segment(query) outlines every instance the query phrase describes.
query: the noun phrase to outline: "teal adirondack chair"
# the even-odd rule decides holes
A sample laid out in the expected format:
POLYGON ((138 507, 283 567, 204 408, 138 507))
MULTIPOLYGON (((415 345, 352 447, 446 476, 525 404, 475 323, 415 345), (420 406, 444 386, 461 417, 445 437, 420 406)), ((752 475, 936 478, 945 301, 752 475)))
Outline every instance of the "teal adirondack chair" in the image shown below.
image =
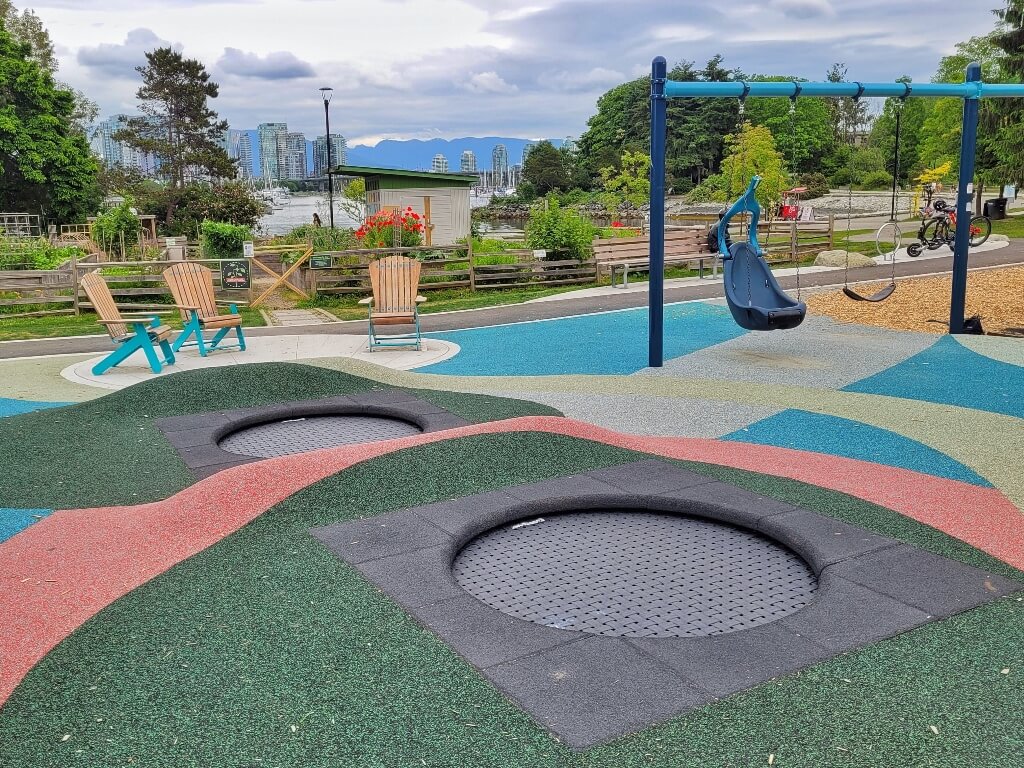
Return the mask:
POLYGON ((176 362, 169 339, 174 330, 162 324, 159 317, 151 314, 142 317, 121 315, 107 284, 97 271, 84 275, 80 282, 98 317, 98 322, 104 326, 116 347, 115 351, 95 365, 91 371, 98 376, 122 362, 138 350, 143 351, 154 373, 160 373, 163 366, 154 346, 158 344, 163 353, 164 363, 170 365, 176 362), (129 324, 133 330, 129 332, 129 324))
POLYGON ((235 303, 227 303, 231 314, 219 315, 218 305, 223 303, 216 300, 211 271, 202 265, 186 262, 181 262, 170 267, 162 273, 171 291, 184 323, 183 330, 172 345, 175 352, 186 346, 196 346, 201 356, 205 357, 208 351, 216 350, 229 332, 234 329, 238 343, 229 345, 245 351, 246 345, 241 325, 242 321, 235 303), (217 330, 212 339, 204 339, 203 330, 217 330), (188 342, 189 337, 194 337, 195 341, 188 342))

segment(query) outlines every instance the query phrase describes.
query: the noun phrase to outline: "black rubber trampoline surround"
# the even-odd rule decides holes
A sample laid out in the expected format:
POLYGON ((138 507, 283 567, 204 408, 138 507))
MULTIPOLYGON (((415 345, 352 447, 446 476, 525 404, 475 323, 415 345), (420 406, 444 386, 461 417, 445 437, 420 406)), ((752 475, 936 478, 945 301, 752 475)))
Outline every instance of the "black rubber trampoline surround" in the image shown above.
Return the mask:
POLYGON ((1023 585, 818 514, 655 460, 648 460, 312 529, 313 535, 437 635, 547 729, 573 748, 586 748, 654 724, 771 679, 1020 590, 1023 585))
POLYGON ((367 443, 464 426, 469 422, 428 401, 398 390, 378 390, 353 395, 275 404, 253 408, 195 414, 159 419, 156 424, 194 475, 201 479, 227 468, 267 458, 357 443, 367 443))

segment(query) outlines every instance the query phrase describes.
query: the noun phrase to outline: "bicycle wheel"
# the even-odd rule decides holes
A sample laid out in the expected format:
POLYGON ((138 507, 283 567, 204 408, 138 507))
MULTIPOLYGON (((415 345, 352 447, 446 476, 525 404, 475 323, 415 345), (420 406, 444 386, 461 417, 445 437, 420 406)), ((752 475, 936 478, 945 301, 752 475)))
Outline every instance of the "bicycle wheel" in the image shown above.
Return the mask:
POLYGON ((907 246, 909 247, 907 249, 908 256, 915 258, 921 255, 923 248, 922 244, 919 242, 915 242, 907 246))
POLYGON ((875 240, 876 251, 878 255, 884 259, 892 259, 896 251, 900 248, 902 240, 902 233, 900 228, 896 222, 887 222, 877 230, 875 240))
POLYGON ((920 238, 923 244, 930 250, 935 250, 945 244, 945 236, 947 227, 945 219, 941 218, 935 218, 925 223, 921 230, 920 238))
POLYGON ((983 215, 973 217, 970 221, 970 238, 969 242, 971 247, 976 247, 986 242, 990 235, 992 226, 990 219, 983 215))

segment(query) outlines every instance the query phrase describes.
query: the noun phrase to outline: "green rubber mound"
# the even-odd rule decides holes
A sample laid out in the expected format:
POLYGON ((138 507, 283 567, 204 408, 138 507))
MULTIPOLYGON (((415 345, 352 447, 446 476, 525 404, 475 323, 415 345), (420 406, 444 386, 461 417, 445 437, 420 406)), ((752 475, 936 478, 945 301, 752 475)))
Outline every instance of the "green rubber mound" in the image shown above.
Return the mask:
MULTIPOLYGON (((389 389, 379 383, 341 372, 302 364, 264 363, 210 368, 165 376, 80 404, 0 419, 0 465, 3 469, 3 482, 0 486, 0 507, 65 509, 137 504, 166 498, 195 481, 153 421, 158 418, 389 389)), ((562 415, 549 407, 528 402, 477 395, 419 390, 409 390, 475 423, 526 415, 562 415)))
MULTIPOLYGON (((0 713, 0 765, 44 767, 179 766, 411 766, 494 768, 696 768, 769 765, 820 768, 835 766, 1015 766, 1024 747, 1024 604, 1011 597, 813 667, 604 746, 576 754, 555 741, 440 641, 311 537, 308 528, 638 459, 636 453, 569 437, 540 433, 508 433, 476 436, 422 446, 361 463, 297 493, 244 528, 114 603, 62 643, 31 672, 0 713)), ((919 523, 842 494, 752 473, 680 462, 683 466, 755 489, 1002 573, 1020 576, 1010 568, 919 523)))

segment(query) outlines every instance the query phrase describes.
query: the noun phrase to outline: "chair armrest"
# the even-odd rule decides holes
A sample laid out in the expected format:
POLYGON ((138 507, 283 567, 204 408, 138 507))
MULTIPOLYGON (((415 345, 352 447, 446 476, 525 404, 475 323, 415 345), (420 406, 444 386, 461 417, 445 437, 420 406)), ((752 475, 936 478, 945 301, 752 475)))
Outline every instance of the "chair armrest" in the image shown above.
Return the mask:
POLYGON ((417 304, 426 302, 427 298, 421 295, 418 295, 415 300, 417 304))
POLYGON ((359 305, 368 305, 372 306, 373 298, 374 297, 368 297, 363 299, 358 302, 359 305))
POLYGON ((107 326, 112 325, 125 325, 130 324, 138 321, 133 321, 129 319, 120 319, 118 320, 96 320, 97 323, 103 325, 107 326))
POLYGON ((221 300, 215 301, 216 306, 227 306, 231 307, 244 306, 248 306, 248 302, 221 300))
POLYGON ((197 306, 179 305, 175 304, 174 307, 180 310, 184 310, 195 311, 197 312, 201 310, 201 308, 197 306))

